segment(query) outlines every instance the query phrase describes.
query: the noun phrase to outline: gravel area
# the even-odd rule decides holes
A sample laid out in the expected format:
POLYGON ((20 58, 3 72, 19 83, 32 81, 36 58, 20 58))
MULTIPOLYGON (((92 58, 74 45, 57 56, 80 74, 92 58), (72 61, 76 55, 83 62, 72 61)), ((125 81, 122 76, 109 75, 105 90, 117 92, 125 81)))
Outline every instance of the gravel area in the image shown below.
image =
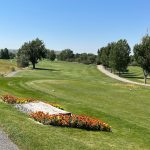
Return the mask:
POLYGON ((57 108, 52 106, 49 104, 42 102, 29 102, 31 103, 21 104, 16 104, 15 107, 19 109, 21 111, 29 114, 33 112, 36 112, 41 111, 45 113, 48 113, 52 115, 53 114, 71 114, 71 113, 57 108))
POLYGON ((0 128, 0 150, 19 150, 17 146, 9 139, 6 133, 4 133, 0 128))
POLYGON ((19 71, 20 73, 20 70, 16 70, 18 71, 14 71, 9 73, 4 77, 11 77, 15 76, 15 73, 16 75, 19 71))
POLYGON ((129 80, 118 76, 110 72, 103 67, 105 66, 99 65, 97 66, 98 70, 99 70, 103 73, 112 78, 123 82, 133 84, 145 86, 150 86, 150 84, 146 84, 132 81, 129 80))

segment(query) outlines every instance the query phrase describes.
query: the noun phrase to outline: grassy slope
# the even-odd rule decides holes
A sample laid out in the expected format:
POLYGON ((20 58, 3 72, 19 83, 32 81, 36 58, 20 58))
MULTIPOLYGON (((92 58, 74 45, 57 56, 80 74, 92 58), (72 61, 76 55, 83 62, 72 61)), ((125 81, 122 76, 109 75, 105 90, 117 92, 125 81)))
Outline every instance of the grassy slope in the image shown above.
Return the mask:
POLYGON ((0 59, 0 74, 6 74, 12 71, 12 68, 17 68, 15 60, 6 60, 0 59))
MULTIPOLYGON (((126 78, 133 81, 144 83, 144 77, 143 73, 142 68, 135 66, 129 66, 128 68, 128 72, 123 74, 122 77, 126 78)), ((147 81, 147 83, 150 84, 150 79, 148 76, 147 81)))
POLYGON ((70 150, 85 149, 89 150, 98 149, 112 149, 116 150, 125 149, 150 149, 150 145, 149 141, 150 137, 150 130, 149 126, 150 122, 150 108, 149 110, 150 102, 149 98, 150 96, 149 88, 124 84, 109 78, 99 72, 96 68, 96 66, 90 65, 85 65, 74 63, 59 62, 51 63, 44 61, 37 66, 43 68, 49 68, 49 70, 31 70, 18 73, 16 78, 0 78, 0 94, 9 93, 19 96, 26 97, 32 97, 42 99, 48 101, 57 102, 64 106, 66 110, 70 111, 77 114, 84 114, 97 117, 108 123, 112 126, 113 131, 112 133, 87 131, 86 130, 56 127, 50 126, 44 126, 36 123, 30 119, 29 119, 27 115, 21 113, 11 106, 0 102, 0 125, 9 135, 12 139, 21 149, 28 150, 49 150, 61 149, 70 150))

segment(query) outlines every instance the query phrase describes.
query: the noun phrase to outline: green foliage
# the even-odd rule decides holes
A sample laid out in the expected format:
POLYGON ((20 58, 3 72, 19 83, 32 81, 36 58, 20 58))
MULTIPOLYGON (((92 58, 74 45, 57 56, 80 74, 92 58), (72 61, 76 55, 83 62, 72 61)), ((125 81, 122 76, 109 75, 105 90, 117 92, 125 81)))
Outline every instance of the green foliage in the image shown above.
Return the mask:
POLYGON ((130 48, 126 40, 122 40, 122 39, 117 42, 107 43, 109 44, 105 47, 102 47, 102 48, 98 50, 98 62, 96 63, 101 64, 104 66, 108 68, 108 67, 115 71, 122 72, 126 71, 128 65, 130 61, 130 55, 129 57, 130 52, 130 48))
POLYGON ((5 49, 1 49, 0 54, 0 58, 3 59, 10 59, 9 52, 9 51, 6 47, 5 49))
POLYGON ((96 60, 97 65, 98 65, 102 64, 101 59, 101 51, 102 50, 98 49, 97 54, 98 54, 96 60))
POLYGON ((62 51, 61 52, 58 57, 59 60, 64 61, 73 61, 74 57, 73 51, 69 49, 66 49, 62 51))
POLYGON ((107 47, 103 47, 100 49, 101 53, 101 61, 104 66, 109 67, 109 59, 110 49, 108 47, 107 45, 107 47))
POLYGON ((9 57, 10 59, 14 59, 16 55, 14 52, 10 52, 9 50, 9 57))
POLYGON ((47 50, 47 54, 46 58, 52 61, 54 61, 56 59, 56 55, 54 50, 47 50))
POLYGON ((146 82, 147 77, 150 73, 150 36, 148 35, 147 35, 143 37, 141 42, 140 44, 136 44, 134 47, 134 55, 137 62, 141 67, 143 70, 145 80, 145 84, 146 82))
POLYGON ((138 66, 139 65, 136 60, 134 56, 135 55, 130 55, 130 64, 128 65, 133 66, 138 66))
POLYGON ((27 42, 25 42, 19 50, 18 52, 18 56, 25 57, 25 59, 31 62, 33 66, 33 69, 35 69, 35 64, 38 63, 39 59, 40 61, 41 59, 46 57, 46 49, 44 44, 42 40, 39 40, 37 37, 37 39, 27 42))
POLYGON ((97 59, 96 55, 89 53, 90 54, 84 53, 80 53, 82 54, 75 54, 75 61, 80 63, 87 64, 95 64, 96 62, 96 57, 97 59))
POLYGON ((74 54, 72 50, 68 49, 64 50, 58 55, 58 60, 73 62, 77 62, 85 64, 95 64, 97 59, 97 56, 91 53, 83 53, 79 54, 79 53, 74 54))
POLYGON ((126 40, 120 40, 116 43, 113 43, 112 50, 111 48, 110 55, 110 66, 113 70, 117 70, 119 73, 122 72, 126 71, 127 69, 127 67, 130 61, 130 48, 126 40))

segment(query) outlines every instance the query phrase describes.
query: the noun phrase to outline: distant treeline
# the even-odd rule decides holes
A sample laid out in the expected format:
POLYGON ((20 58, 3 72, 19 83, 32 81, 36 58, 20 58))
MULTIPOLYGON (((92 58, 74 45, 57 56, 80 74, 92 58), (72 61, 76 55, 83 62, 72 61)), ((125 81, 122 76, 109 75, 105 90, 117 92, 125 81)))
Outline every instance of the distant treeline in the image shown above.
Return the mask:
POLYGON ((63 61, 73 62, 77 62, 87 64, 96 64, 97 60, 96 62, 97 58, 97 55, 95 55, 91 53, 83 53, 79 54, 79 53, 74 54, 72 50, 70 49, 64 49, 66 50, 62 50, 60 53, 60 54, 57 55, 57 59, 63 61))
POLYGON ((0 52, 0 59, 13 59, 15 57, 15 53, 10 51, 6 48, 5 49, 1 49, 0 52))

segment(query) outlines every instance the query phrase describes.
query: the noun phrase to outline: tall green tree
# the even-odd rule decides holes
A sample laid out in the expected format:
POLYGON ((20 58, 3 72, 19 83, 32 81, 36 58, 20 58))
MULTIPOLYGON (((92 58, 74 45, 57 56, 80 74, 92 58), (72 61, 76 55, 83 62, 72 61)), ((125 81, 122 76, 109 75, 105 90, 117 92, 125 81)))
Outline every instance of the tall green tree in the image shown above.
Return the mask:
POLYGON ((131 50, 129 45, 126 40, 121 40, 123 39, 119 40, 117 43, 113 43, 112 50, 111 48, 110 55, 110 67, 114 70, 118 71, 119 73, 120 76, 120 73, 126 71, 127 69, 127 67, 130 61, 130 52, 131 50))
POLYGON ((145 84, 146 84, 147 78, 147 77, 150 73, 150 36, 148 35, 147 35, 143 37, 141 43, 135 45, 134 48, 134 56, 137 62, 141 67, 143 69, 144 79, 145 84))
POLYGON ((41 59, 46 57, 46 52, 47 52, 44 44, 43 41, 37 38, 37 39, 27 42, 24 43, 21 47, 18 52, 18 56, 24 55, 32 64, 33 65, 33 69, 35 69, 35 64, 38 63, 39 59, 40 61, 41 59))
POLYGON ((102 65, 106 67, 110 67, 110 51, 112 50, 114 43, 112 42, 113 43, 108 43, 108 45, 104 47, 102 47, 102 48, 98 50, 98 60, 102 65))
POLYGON ((101 53, 101 59, 100 57, 101 63, 104 65, 102 66, 109 67, 109 57, 110 51, 108 47, 103 47, 100 49, 101 53))

